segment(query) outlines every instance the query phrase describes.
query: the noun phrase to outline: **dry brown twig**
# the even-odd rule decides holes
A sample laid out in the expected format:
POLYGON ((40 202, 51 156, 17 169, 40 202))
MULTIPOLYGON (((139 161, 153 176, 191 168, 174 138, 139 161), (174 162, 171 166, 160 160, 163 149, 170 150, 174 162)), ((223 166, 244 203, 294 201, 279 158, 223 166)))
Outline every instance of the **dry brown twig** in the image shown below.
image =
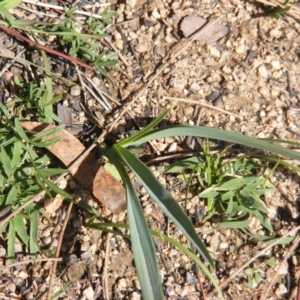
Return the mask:
POLYGON ((41 50, 43 50, 48 53, 55 55, 75 64, 92 71, 95 69, 83 62, 69 56, 57 51, 45 46, 38 44, 35 42, 24 36, 18 32, 12 29, 2 25, 0 25, 0 30, 2 30, 12 36, 13 36, 18 39, 27 43, 31 46, 41 50))
POLYGON ((53 258, 39 258, 31 259, 23 261, 20 261, 9 265, 3 266, 0 267, 2 269, 6 268, 10 268, 25 264, 34 264, 38 262, 49 262, 53 261, 58 262, 62 261, 62 258, 60 257, 57 257, 53 258))
MULTIPOLYGON (((73 202, 70 202, 64 222, 61 230, 55 255, 56 258, 60 257, 59 256, 60 251, 65 230, 68 222, 71 210, 73 206, 73 202)), ((47 300, 50 300, 52 295, 52 288, 56 271, 57 265, 57 261, 54 261, 54 263, 51 270, 50 275, 49 287, 48 288, 47 300)))

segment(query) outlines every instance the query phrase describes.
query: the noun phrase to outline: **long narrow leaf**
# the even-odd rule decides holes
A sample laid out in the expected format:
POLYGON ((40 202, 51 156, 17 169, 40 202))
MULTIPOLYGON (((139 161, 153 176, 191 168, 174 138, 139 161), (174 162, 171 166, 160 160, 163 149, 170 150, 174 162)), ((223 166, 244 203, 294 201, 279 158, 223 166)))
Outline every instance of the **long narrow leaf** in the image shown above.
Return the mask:
POLYGON ((116 167, 120 173, 126 189, 127 205, 129 223, 130 233, 135 263, 144 299, 163 300, 163 294, 158 265, 155 252, 154 244, 147 225, 141 205, 137 197, 129 177, 122 164, 120 163, 119 158, 118 148, 114 148, 114 152, 112 156, 116 167))
POLYGON ((7 250, 7 254, 9 263, 13 263, 15 260, 15 237, 16 239, 15 233, 16 235, 14 225, 11 221, 9 224, 8 241, 7 250))
POLYGON ((28 241, 29 243, 29 237, 27 233, 24 221, 23 215, 22 214, 18 214, 13 218, 13 222, 15 229, 16 232, 23 242, 27 247, 29 246, 28 241))
POLYGON ((230 142, 243 145, 250 147, 272 152, 283 156, 292 158, 293 159, 300 160, 300 153, 265 141, 250 137, 237 133, 220 129, 202 126, 182 126, 178 125, 180 126, 175 126, 153 130, 145 134, 137 140, 133 139, 128 144, 127 142, 126 147, 134 145, 142 144, 151 140, 157 139, 170 136, 191 136, 204 138, 208 138, 230 142))
POLYGON ((39 213, 37 209, 35 209, 31 212, 30 217, 30 230, 29 241, 30 253, 32 257, 33 259, 35 255, 35 253, 39 250, 38 241, 38 215, 39 213))
POLYGON ((151 129, 158 125, 167 114, 170 111, 168 110, 167 110, 162 113, 156 118, 151 122, 144 128, 140 131, 138 132, 134 135, 123 140, 118 143, 119 146, 126 147, 132 142, 137 141, 146 134, 150 132, 151 129))
MULTIPOLYGON (((221 289, 218 285, 217 281, 216 280, 211 273, 196 255, 180 243, 172 238, 159 232, 154 230, 149 230, 152 235, 164 240, 180 250, 183 254, 184 253, 196 263, 200 267, 202 271, 207 277, 214 286, 218 292, 221 299, 224 299, 222 293, 221 289)), ((131 239, 128 235, 121 233, 117 231, 108 229, 108 227, 126 228, 130 227, 126 224, 122 223, 105 222, 103 223, 93 223, 85 225, 87 227, 106 232, 110 232, 115 234, 124 238, 131 239)))
POLYGON ((121 158, 126 164, 135 174, 142 183, 150 197, 156 202, 163 211, 174 223, 184 234, 193 244, 211 266, 213 266, 213 262, 204 244, 200 239, 193 226, 190 220, 176 201, 166 189, 161 185, 157 179, 149 169, 137 158, 127 150, 121 147, 114 145, 112 148, 116 151, 117 148, 121 156, 121 158))

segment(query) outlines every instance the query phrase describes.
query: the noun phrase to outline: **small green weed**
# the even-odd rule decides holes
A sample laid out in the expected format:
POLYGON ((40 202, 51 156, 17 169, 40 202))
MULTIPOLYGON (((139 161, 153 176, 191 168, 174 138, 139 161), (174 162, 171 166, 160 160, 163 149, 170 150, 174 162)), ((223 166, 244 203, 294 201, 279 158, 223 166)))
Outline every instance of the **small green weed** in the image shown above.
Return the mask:
MULTIPOLYGON (((37 194, 41 189, 45 190, 49 197, 53 196, 52 192, 59 193, 70 199, 69 195, 54 184, 48 179, 52 176, 55 176, 67 172, 66 170, 50 168, 45 168, 49 162, 49 158, 46 154, 38 156, 36 148, 44 148, 55 143, 57 139, 43 141, 44 138, 49 137, 56 131, 53 129, 48 130, 34 137, 29 137, 21 126, 19 120, 14 118, 6 107, 0 102, 0 118, 1 122, 0 137, 0 159, 2 163, 0 165, 0 211, 4 209, 10 209, 12 212, 37 194)), ((29 205, 20 213, 14 216, 15 217, 0 227, 0 236, 7 241, 7 254, 10 262, 13 262, 15 258, 15 240, 17 236, 30 251, 31 255, 34 255, 38 249, 38 214, 43 212, 43 208, 34 203, 29 205), (9 233, 6 238, 3 234, 5 231, 9 233)))
POLYGON ((53 97, 50 93, 50 102, 49 99, 49 92, 50 92, 45 84, 35 83, 31 82, 27 83, 26 81, 20 79, 16 76, 14 76, 14 81, 18 90, 18 96, 13 99, 8 106, 12 109, 17 113, 16 117, 20 120, 33 120, 41 122, 50 123, 52 119, 58 122, 61 120, 57 116, 52 110, 52 106, 61 99, 62 95, 58 95, 53 97))
POLYGON ((53 34, 59 37, 58 42, 60 44, 68 49, 68 54, 73 57, 78 57, 90 63, 103 75, 107 77, 107 74, 104 69, 106 67, 117 69, 117 53, 113 52, 110 53, 106 50, 102 50, 101 43, 97 40, 100 38, 108 37, 107 30, 109 25, 113 24, 113 19, 116 15, 116 12, 111 12, 107 9, 104 10, 101 15, 101 20, 90 17, 85 20, 83 24, 75 21, 76 19, 75 13, 78 7, 74 7, 69 9, 65 8, 65 18, 55 25, 45 24, 41 25, 37 25, 33 31, 44 35, 53 34), (85 28, 89 34, 83 34, 80 32, 85 28))
POLYGON ((274 258, 270 258, 265 262, 258 264, 254 265, 254 267, 250 268, 250 267, 244 270, 245 274, 247 275, 248 281, 247 283, 250 288, 256 288, 263 280, 264 275, 264 271, 261 269, 263 268, 267 265, 271 267, 274 267, 276 264, 276 262, 274 258))
POLYGON ((204 221, 211 219, 213 217, 219 217, 219 222, 218 227, 245 228, 250 224, 253 217, 258 218, 261 223, 271 234, 273 230, 268 216, 268 212, 261 198, 264 194, 272 192, 276 189, 263 175, 267 165, 244 155, 228 159, 223 159, 225 153, 228 152, 228 147, 219 153, 211 154, 209 141, 205 140, 202 145, 203 149, 203 156, 189 158, 185 160, 175 163, 165 169, 164 172, 179 172, 178 178, 186 181, 189 188, 192 184, 196 185, 197 193, 200 198, 206 199, 206 214, 204 221))

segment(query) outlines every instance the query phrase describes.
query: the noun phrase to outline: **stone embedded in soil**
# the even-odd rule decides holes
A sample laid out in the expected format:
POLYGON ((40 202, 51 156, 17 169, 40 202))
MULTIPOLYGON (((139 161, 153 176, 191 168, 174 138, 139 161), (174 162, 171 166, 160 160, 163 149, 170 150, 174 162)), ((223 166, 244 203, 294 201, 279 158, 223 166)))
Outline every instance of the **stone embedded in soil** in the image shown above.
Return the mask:
MULTIPOLYGON (((210 22, 207 21, 207 20, 197 16, 191 15, 186 17, 182 20, 182 21, 180 25, 180 29, 185 37, 190 37, 195 33, 202 27, 207 23, 207 26, 210 22)), ((220 24, 215 24, 198 37, 197 40, 205 42, 209 44, 214 42, 220 39, 226 35, 227 35, 228 31, 228 27, 220 24)))
POLYGON ((81 91, 80 88, 81 87, 76 86, 72 86, 70 90, 70 94, 73 96, 79 96, 81 91))

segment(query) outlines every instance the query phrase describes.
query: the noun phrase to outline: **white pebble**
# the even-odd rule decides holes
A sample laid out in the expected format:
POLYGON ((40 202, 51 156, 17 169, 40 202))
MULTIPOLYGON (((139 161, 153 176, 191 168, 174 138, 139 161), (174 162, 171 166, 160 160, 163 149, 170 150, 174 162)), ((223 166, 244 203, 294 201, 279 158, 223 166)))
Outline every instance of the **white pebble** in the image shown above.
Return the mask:
POLYGON ((260 115, 261 117, 265 117, 266 116, 266 112, 262 110, 260 113, 260 115))
POLYGON ((174 142, 169 146, 168 151, 169 152, 175 152, 177 148, 177 142, 174 142))
POLYGON ((280 62, 278 61, 272 61, 271 64, 274 69, 279 70, 281 67, 280 62))
POLYGON ((123 278, 121 278, 118 282, 118 288, 121 289, 126 289, 127 288, 127 284, 125 279, 123 278))
POLYGON ((221 55, 220 51, 216 48, 215 47, 211 47, 210 50, 210 52, 211 56, 218 57, 218 59, 221 55))
POLYGON ((287 293, 287 289, 284 284, 280 283, 278 287, 275 291, 276 295, 280 297, 281 296, 287 293))
POLYGON ((72 86, 70 92, 71 95, 74 96, 79 96, 81 91, 80 88, 81 87, 76 86, 72 86))
POLYGON ((227 249, 229 246, 227 242, 221 242, 219 246, 220 249, 227 249))
POLYGON ((264 77, 262 78, 267 78, 268 76, 268 71, 265 65, 263 64, 258 68, 258 72, 259 76, 264 77))
POLYGON ((88 299, 93 299, 94 297, 94 291, 92 286, 89 286, 88 288, 83 291, 83 293, 87 300, 88 299))
POLYGON ((135 51, 139 53, 142 53, 147 51, 148 49, 148 45, 145 43, 140 43, 135 46, 135 51))

